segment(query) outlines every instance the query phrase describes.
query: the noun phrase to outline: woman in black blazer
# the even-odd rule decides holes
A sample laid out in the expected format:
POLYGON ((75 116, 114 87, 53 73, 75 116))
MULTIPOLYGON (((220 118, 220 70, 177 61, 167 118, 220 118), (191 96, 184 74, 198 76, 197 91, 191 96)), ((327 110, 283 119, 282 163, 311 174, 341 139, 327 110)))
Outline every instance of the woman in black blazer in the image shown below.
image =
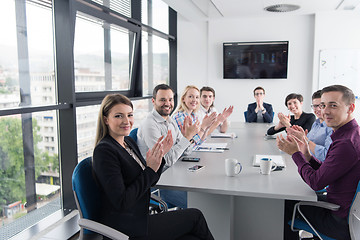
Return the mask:
POLYGON ((303 112, 302 107, 303 101, 303 97, 301 94, 291 93, 286 97, 285 101, 285 105, 290 111, 294 115, 290 116, 290 115, 287 116, 282 113, 278 114, 279 119, 279 123, 275 126, 272 127, 268 129, 267 134, 268 135, 273 135, 284 130, 288 127, 292 127, 290 126, 295 125, 301 126, 305 131, 307 129, 309 132, 316 118, 314 114, 310 113, 307 113, 303 112))
POLYGON ((148 151, 145 162, 135 142, 128 136, 133 124, 133 107, 131 101, 126 97, 120 94, 112 94, 105 97, 100 108, 96 138, 96 145, 93 155, 93 167, 95 176, 103 193, 102 202, 98 204, 101 209, 101 215, 99 221, 130 236, 130 239, 213 239, 204 217, 198 209, 188 209, 161 213, 149 216, 150 188, 159 180, 164 164, 163 155, 170 150, 173 143, 170 131, 165 138, 161 137, 152 149, 148 151))

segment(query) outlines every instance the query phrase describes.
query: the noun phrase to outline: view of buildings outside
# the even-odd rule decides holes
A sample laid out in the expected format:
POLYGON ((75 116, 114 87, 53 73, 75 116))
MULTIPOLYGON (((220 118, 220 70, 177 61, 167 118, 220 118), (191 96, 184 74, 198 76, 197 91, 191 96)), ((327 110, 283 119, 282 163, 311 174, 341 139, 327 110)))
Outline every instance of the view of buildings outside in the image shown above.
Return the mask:
MULTIPOLYGON (((0 116, 0 239, 8 239, 1 234, 16 220, 18 221, 32 213, 30 210, 38 209, 44 206, 52 206, 50 212, 61 208, 60 203, 60 188, 59 175, 57 110, 17 115, 0 116), (25 183, 24 143, 32 145, 35 165, 35 172, 36 204, 32 206, 27 205, 26 198, 27 181, 25 183), (23 125, 26 120, 31 121, 31 131, 25 130, 23 125)), ((0 4, 0 28, 4 34, 0 39, 0 110, 21 106, 25 104, 21 97, 21 93, 24 83, 29 89, 30 100, 27 105, 32 106, 57 104, 52 31, 52 16, 51 9, 28 2, 25 5, 23 19, 25 25, 20 26, 15 14, 15 0, 2 0, 0 4), (28 63, 28 81, 22 80, 20 67, 28 63), (23 43, 20 38, 27 43, 26 47, 18 45, 23 43), (22 58, 24 51, 28 54, 28 58, 22 58)), ((130 61, 129 54, 129 31, 115 26, 109 26, 111 42, 111 63, 104 63, 104 27, 105 23, 80 16, 76 20, 74 49, 75 77, 75 92, 87 92, 109 90, 121 90, 128 89, 130 85, 129 76, 130 61), (107 80, 108 74, 110 70, 110 84, 107 80)), ((149 41, 153 36, 147 33, 143 33, 144 38, 143 43, 143 57, 144 95, 152 94, 152 87, 160 83, 168 83, 169 73, 169 58, 168 41, 159 38, 155 41, 149 41)), ((93 150, 99 105, 78 107, 76 111, 78 151, 78 161, 92 155, 93 150)), ((152 108, 151 99, 134 101, 135 128, 152 108)))

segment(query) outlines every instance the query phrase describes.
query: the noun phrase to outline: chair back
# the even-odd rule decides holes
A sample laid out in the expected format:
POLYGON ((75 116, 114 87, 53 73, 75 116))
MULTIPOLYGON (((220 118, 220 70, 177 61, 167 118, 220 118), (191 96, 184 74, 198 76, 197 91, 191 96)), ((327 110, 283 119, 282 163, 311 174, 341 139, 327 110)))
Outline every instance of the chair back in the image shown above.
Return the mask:
MULTIPOLYGON (((75 168, 72 177, 72 186, 74 193, 76 204, 80 214, 80 217, 83 218, 92 220, 97 221, 100 211, 101 195, 100 190, 93 176, 92 169, 92 157, 88 157, 80 162, 78 164, 75 168)), ((84 229, 84 233, 92 233, 91 231, 84 229)))
POLYGON ((360 192, 360 180, 357 187, 357 188, 352 204, 350 208, 349 215, 349 227, 351 238, 353 240, 359 240, 360 238, 360 192))
POLYGON ((245 111, 244 114, 245 122, 248 122, 247 115, 248 111, 245 111))
POLYGON ((138 128, 133 128, 135 129, 132 129, 129 135, 136 143, 137 141, 137 136, 138 128))

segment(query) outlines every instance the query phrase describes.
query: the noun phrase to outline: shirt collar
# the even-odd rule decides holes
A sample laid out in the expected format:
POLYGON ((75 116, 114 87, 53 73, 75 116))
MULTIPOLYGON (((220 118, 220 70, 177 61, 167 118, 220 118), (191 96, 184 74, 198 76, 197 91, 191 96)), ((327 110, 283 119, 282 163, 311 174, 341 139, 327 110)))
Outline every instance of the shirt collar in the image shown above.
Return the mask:
POLYGON ((203 112, 207 114, 211 112, 212 108, 211 106, 208 111, 200 104, 200 108, 203 112))
POLYGON ((155 108, 153 108, 152 113, 152 114, 154 118, 157 122, 164 122, 168 121, 169 122, 171 121, 171 117, 169 115, 166 121, 158 112, 157 112, 155 108))
POLYGON ((354 117, 354 119, 353 119, 344 125, 334 132, 333 133, 331 136, 331 138, 333 141, 339 137, 346 132, 356 127, 358 127, 358 123, 357 122, 354 117))

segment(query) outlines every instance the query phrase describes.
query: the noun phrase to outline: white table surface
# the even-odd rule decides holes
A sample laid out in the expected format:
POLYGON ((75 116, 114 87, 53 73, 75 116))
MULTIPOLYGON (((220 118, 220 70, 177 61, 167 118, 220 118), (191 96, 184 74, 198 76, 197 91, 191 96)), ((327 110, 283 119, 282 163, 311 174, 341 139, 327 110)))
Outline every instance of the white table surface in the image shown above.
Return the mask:
POLYGON ((266 139, 265 134, 267 129, 273 125, 256 123, 242 123, 232 127, 228 132, 235 132, 238 137, 234 139, 216 138, 208 138, 208 142, 227 142, 229 149, 222 153, 200 152, 194 152, 190 155, 202 158, 199 163, 179 161, 163 173, 157 185, 160 188, 188 191, 188 207, 196 207, 202 210, 216 239, 261 239, 266 236, 266 239, 282 239, 284 202, 285 199, 296 200, 317 201, 316 194, 301 178, 294 163, 289 155, 278 150, 275 139, 266 139), (253 159, 255 154, 270 155, 282 155, 285 161, 286 168, 280 171, 275 171, 268 175, 261 175, 258 167, 253 167, 253 159), (243 168, 241 173, 233 178, 225 175, 225 158, 235 158, 239 160, 243 168), (187 169, 195 164, 204 165, 202 170, 195 172, 191 172, 187 169), (258 225, 264 225, 260 229, 258 225))

